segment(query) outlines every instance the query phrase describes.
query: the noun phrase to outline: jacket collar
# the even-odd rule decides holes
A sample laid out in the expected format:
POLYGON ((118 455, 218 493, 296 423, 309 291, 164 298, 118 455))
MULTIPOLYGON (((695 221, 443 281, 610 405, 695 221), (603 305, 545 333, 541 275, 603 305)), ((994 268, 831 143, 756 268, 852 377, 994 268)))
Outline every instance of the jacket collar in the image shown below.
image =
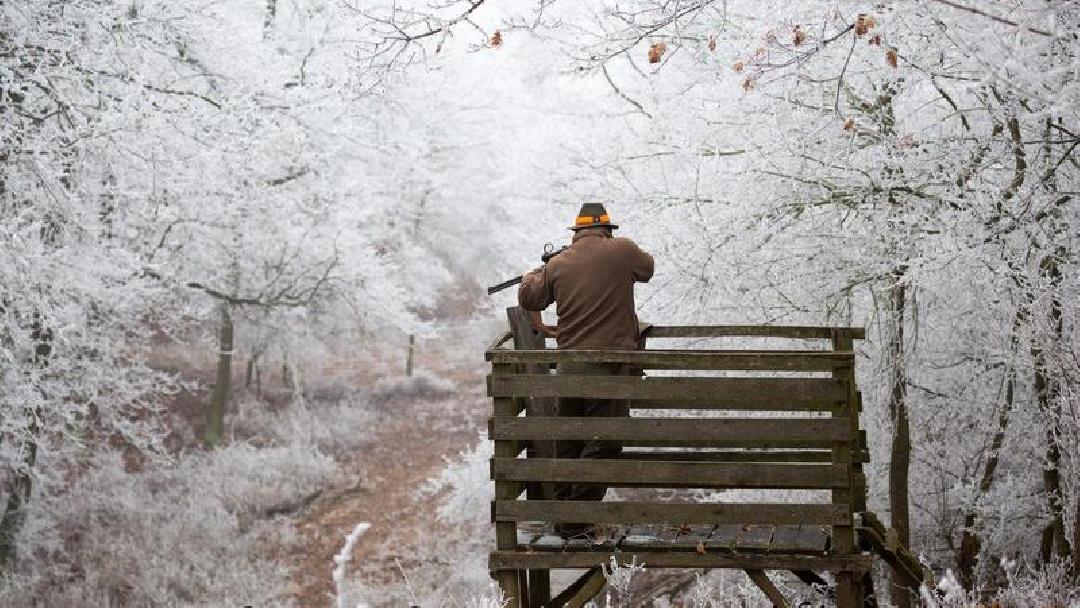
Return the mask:
POLYGON ((608 238, 603 229, 584 229, 575 233, 575 234, 572 238, 572 243, 576 243, 580 240, 590 237, 597 237, 608 238))

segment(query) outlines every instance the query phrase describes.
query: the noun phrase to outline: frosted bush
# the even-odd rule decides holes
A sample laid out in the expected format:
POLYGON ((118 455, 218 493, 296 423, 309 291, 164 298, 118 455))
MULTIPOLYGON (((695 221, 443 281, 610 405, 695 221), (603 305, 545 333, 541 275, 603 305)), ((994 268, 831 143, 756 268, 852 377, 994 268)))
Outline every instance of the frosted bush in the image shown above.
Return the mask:
POLYGON ((947 571, 937 586, 937 594, 932 594, 924 587, 921 591, 923 603, 932 608, 977 608, 988 605, 1004 608, 1026 608, 1036 606, 1071 608, 1080 608, 1080 587, 1070 573, 1071 564, 1067 559, 1047 564, 1037 570, 1009 560, 1002 560, 1001 566, 1008 578, 1008 585, 987 598, 978 592, 965 592, 951 570, 947 571))
POLYGON ((609 564, 603 566, 603 574, 606 580, 609 590, 605 598, 605 608, 628 608, 634 605, 633 594, 631 589, 634 577, 645 570, 645 565, 637 563, 636 557, 629 563, 620 564, 614 556, 611 556, 609 564))
POLYGON ((396 401, 433 400, 449 398, 455 393, 456 385, 452 381, 433 374, 424 370, 417 370, 412 377, 398 376, 383 376, 375 384, 370 393, 370 398, 373 402, 380 403, 396 401))
POLYGON ((226 427, 234 439, 242 439, 261 446, 275 446, 297 444, 329 454, 340 456, 354 450, 372 437, 371 430, 375 417, 364 397, 356 393, 352 398, 331 402, 311 402, 304 404, 295 403, 276 411, 268 408, 265 403, 252 400, 240 400, 237 404, 235 413, 227 417, 226 427))
POLYGON ((211 452, 188 454, 173 463, 152 464, 138 473, 126 472, 122 456, 114 453, 95 457, 86 473, 75 481, 67 492, 33 503, 25 533, 51 540, 27 574, 0 582, 0 606, 142 605, 169 606, 210 605, 237 605, 280 606, 292 604, 286 593, 289 572, 270 558, 270 548, 290 543, 288 524, 265 517, 270 513, 290 510, 339 475, 333 460, 313 450, 292 446, 261 449, 242 443, 211 452))
POLYGON ((438 477, 429 480, 421 490, 421 496, 430 496, 445 492, 445 496, 439 506, 438 513, 439 519, 449 524, 477 523, 484 524, 488 522, 488 511, 490 502, 493 498, 493 485, 490 481, 489 460, 493 455, 493 442, 488 441, 485 434, 481 434, 475 446, 459 455, 458 459, 449 462, 438 477))

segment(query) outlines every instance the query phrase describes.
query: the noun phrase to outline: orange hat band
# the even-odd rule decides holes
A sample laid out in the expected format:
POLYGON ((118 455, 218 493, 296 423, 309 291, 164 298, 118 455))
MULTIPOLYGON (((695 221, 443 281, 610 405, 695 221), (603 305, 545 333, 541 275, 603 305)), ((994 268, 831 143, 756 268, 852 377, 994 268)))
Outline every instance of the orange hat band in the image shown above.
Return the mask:
POLYGON ((578 216, 575 220, 575 225, 580 225, 596 223, 610 223, 610 218, 608 214, 605 214, 600 216, 578 216))

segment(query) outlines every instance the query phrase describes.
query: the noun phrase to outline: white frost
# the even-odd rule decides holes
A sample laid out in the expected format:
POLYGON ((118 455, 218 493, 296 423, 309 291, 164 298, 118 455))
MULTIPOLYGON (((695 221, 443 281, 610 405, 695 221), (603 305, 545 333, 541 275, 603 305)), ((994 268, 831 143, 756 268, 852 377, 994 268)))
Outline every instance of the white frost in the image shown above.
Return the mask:
MULTIPOLYGON (((356 543, 359 539, 372 525, 368 522, 361 522, 356 525, 351 533, 347 535, 344 545, 339 553, 336 554, 333 559, 335 566, 332 575, 335 587, 336 604, 337 608, 347 608, 345 602, 345 598, 342 593, 342 585, 344 581, 346 572, 346 566, 350 560, 352 551, 356 543)), ((366 608, 363 604, 359 604, 354 608, 366 608)))

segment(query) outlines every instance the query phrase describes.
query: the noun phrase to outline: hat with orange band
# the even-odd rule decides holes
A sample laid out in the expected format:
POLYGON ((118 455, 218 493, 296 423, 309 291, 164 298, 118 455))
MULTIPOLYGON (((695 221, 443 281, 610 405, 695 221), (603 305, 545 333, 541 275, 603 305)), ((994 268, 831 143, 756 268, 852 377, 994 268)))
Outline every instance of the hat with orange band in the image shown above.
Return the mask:
POLYGON ((595 227, 607 227, 613 229, 618 229, 617 225, 611 223, 609 215, 603 204, 599 203, 584 203, 581 207, 575 219, 574 225, 569 227, 570 230, 578 230, 595 227))

